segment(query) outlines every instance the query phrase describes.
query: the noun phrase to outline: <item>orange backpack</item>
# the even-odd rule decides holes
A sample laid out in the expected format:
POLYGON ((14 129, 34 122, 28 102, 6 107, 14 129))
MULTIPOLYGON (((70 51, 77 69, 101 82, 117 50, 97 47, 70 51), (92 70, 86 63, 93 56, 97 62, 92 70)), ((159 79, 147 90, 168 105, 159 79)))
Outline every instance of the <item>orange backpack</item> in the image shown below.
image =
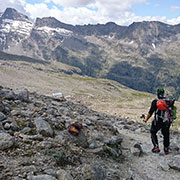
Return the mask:
POLYGON ((162 111, 167 110, 168 110, 168 106, 165 100, 161 99, 157 101, 156 104, 158 109, 162 111))
POLYGON ((173 122, 175 118, 174 115, 174 104, 175 100, 163 99, 157 99, 156 105, 157 105, 156 117, 158 116, 159 117, 164 120, 162 121, 165 122, 167 121, 171 123, 173 122), (157 113, 159 111, 161 112, 157 113))

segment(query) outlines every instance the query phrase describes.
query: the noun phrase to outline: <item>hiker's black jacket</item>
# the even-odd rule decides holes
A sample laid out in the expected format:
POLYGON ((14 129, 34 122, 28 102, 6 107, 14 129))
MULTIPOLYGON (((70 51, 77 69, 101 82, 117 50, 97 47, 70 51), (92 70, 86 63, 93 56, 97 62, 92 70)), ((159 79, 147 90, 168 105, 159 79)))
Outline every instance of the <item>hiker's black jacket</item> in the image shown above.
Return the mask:
POLYGON ((155 112, 156 112, 157 108, 156 102, 157 104, 157 99, 154 99, 151 104, 151 105, 149 112, 150 116, 151 115, 155 112))
MULTIPOLYGON (((149 109, 149 114, 152 115, 155 111, 155 117, 157 112, 157 115, 161 116, 159 115, 161 115, 161 111, 157 110, 157 105, 156 104, 158 100, 159 99, 154 99, 151 104, 150 111, 149 109)), ((164 99, 164 98, 163 97, 163 99, 164 99)))

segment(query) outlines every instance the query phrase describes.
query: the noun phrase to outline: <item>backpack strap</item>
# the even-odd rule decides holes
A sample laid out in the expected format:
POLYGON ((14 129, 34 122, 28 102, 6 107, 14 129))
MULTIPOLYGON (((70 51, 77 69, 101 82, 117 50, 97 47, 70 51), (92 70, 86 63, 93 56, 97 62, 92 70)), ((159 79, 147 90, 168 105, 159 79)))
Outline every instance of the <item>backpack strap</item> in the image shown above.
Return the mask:
POLYGON ((165 101, 166 103, 166 99, 165 98, 159 99, 157 97, 156 101, 157 99, 156 106, 157 104, 157 109, 155 113, 155 119, 157 122, 160 117, 163 121, 164 122, 168 121, 169 123, 170 121, 170 110, 167 104, 163 102, 160 102, 161 108, 158 108, 157 102, 163 100, 161 101, 165 101))

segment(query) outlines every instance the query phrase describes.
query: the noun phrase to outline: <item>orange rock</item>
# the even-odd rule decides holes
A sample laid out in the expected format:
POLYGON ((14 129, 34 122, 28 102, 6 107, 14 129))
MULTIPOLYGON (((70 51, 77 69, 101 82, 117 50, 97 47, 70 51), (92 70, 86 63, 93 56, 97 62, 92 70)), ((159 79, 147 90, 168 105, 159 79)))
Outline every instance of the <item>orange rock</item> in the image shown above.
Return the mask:
POLYGON ((71 134, 76 136, 80 133, 79 132, 74 126, 70 126, 68 130, 70 134, 71 132, 71 134))
POLYGON ((14 132, 14 136, 18 136, 20 133, 21 132, 14 132))

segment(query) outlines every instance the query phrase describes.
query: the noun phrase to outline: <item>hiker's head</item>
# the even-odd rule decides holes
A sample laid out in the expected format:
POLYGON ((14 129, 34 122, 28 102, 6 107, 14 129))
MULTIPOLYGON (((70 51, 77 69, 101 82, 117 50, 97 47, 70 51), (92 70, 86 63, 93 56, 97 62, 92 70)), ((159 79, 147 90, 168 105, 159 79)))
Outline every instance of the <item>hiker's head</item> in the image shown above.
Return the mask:
POLYGON ((164 89, 162 88, 158 88, 157 91, 157 97, 160 99, 164 97, 164 89))

